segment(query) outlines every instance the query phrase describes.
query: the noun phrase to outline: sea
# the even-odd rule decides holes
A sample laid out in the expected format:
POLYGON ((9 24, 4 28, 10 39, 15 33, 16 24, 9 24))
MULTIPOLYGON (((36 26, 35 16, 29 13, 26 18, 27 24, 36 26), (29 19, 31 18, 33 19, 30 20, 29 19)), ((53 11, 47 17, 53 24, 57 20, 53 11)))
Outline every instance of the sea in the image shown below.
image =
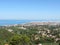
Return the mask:
POLYGON ((32 20, 0 20, 0 26, 9 25, 20 24, 27 23, 31 21, 32 20))
POLYGON ((0 20, 0 26, 9 25, 20 24, 32 22, 39 22, 37 21, 42 22, 44 21, 45 22, 49 22, 49 20, 0 20))

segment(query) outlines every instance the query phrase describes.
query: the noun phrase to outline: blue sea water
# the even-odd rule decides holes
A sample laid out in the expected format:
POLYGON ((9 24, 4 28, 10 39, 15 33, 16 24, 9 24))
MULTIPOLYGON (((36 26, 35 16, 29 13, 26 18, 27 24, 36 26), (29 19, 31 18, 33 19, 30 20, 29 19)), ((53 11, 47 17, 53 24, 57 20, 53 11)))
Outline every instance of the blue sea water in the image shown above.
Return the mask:
MULTIPOLYGON (((37 20, 0 20, 0 26, 9 25, 19 24, 28 23, 34 21, 39 21, 37 20)), ((40 19, 40 21, 41 21, 41 20, 40 19)))
POLYGON ((28 23, 34 21, 43 21, 41 20, 0 20, 0 26, 8 25, 19 24, 28 23))
MULTIPOLYGON (((36 21, 34 22, 38 21, 42 22, 43 21, 50 21, 48 20, 0 20, 0 26, 9 25, 17 24, 21 24, 31 22, 36 21)), ((53 19, 52 21, 54 21, 53 19)))
POLYGON ((30 22, 32 20, 0 20, 0 26, 8 25, 19 24, 30 22))

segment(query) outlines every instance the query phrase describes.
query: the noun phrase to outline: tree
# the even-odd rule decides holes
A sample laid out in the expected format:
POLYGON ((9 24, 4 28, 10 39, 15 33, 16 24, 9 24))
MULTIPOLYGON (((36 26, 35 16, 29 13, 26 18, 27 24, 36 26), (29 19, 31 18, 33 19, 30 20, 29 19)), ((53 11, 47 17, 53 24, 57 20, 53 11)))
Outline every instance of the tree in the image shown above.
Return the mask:
POLYGON ((10 45, 29 45, 30 41, 30 38, 26 35, 15 35, 11 38, 10 45))

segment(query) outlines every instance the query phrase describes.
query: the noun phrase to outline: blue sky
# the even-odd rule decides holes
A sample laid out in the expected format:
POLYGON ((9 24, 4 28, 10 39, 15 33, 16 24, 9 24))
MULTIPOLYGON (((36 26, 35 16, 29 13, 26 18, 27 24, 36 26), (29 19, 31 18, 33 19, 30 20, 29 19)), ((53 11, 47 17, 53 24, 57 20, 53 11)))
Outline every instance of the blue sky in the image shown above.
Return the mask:
POLYGON ((3 19, 12 19, 21 20, 25 19, 32 20, 39 20, 46 19, 44 20, 55 19, 60 19, 60 0, 0 0, 0 20, 3 19))

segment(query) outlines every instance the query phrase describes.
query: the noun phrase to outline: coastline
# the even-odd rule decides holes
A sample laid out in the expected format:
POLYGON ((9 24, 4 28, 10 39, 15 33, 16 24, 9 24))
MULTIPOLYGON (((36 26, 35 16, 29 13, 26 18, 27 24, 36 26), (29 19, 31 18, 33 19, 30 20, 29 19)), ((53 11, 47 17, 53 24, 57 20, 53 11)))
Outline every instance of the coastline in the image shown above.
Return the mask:
POLYGON ((51 23, 49 22, 54 23, 60 23, 60 21, 56 21, 55 19, 55 21, 49 20, 0 20, 0 26, 4 26, 13 25, 23 24, 34 23, 34 24, 37 23, 51 23))

